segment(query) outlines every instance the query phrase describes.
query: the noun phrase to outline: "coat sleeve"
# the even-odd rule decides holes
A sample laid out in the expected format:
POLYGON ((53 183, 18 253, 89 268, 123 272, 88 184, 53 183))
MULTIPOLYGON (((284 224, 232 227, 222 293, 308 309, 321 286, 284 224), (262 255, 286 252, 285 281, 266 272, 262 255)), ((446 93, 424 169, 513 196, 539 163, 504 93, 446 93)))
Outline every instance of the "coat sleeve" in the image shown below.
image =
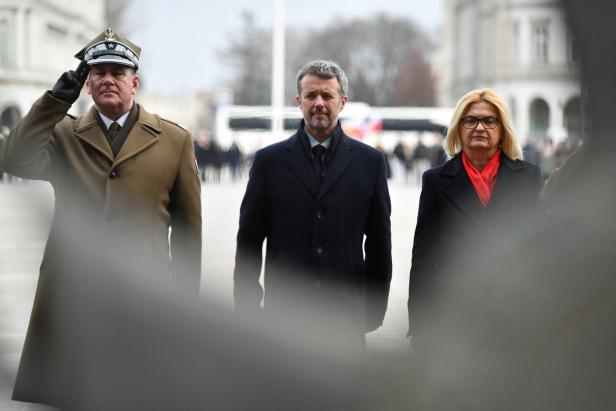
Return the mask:
POLYGON ((422 188, 420 196, 417 219, 412 250, 412 259, 409 282, 408 316, 409 318, 409 330, 407 336, 411 336, 411 322, 412 312, 415 307, 414 304, 418 298, 425 289, 428 282, 433 280, 438 269, 438 254, 440 225, 438 204, 435 189, 431 184, 429 170, 422 175, 422 188))
POLYGON ((262 156, 262 152, 257 152, 252 165, 245 194, 241 205, 235 262, 234 277, 234 295, 236 311, 249 313, 259 309, 263 294, 263 289, 259 282, 261 271, 263 242, 267 235, 268 217, 269 204, 266 189, 266 163, 262 156))
POLYGON ((179 167, 171 194, 171 224, 170 245, 172 265, 172 273, 174 281, 178 283, 182 289, 191 295, 198 295, 199 291, 201 272, 202 226, 200 184, 194 156, 194 152, 191 133, 185 132, 179 167))
POLYGON ((0 147, 0 170, 22 178, 46 180, 52 180, 56 154, 58 150, 55 134, 60 126, 65 126, 72 133, 72 124, 67 112, 72 105, 53 98, 49 93, 46 93, 36 101, 28 113, 10 133, 5 142, 0 147))
POLYGON ((374 330, 381 326, 387 307, 392 271, 391 242, 391 225, 390 221, 391 205, 386 175, 386 165, 384 157, 380 154, 376 184, 371 200, 364 247, 366 266, 366 321, 365 328, 366 332, 374 330))

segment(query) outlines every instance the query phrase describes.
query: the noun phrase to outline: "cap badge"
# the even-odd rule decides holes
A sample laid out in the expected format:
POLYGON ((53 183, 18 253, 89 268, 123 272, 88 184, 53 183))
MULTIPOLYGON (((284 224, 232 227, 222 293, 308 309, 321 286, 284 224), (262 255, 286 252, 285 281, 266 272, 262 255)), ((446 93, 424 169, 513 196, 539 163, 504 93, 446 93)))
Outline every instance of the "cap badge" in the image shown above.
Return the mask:
POLYGON ((104 35, 106 41, 115 40, 115 35, 114 31, 110 28, 107 28, 105 31, 104 35))

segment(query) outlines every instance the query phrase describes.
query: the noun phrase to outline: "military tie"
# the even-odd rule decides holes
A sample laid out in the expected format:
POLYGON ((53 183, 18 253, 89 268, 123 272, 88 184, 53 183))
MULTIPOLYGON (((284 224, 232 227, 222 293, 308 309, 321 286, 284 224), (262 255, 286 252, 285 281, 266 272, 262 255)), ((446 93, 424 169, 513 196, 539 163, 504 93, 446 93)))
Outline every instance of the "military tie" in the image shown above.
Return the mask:
POLYGON ((315 177, 317 182, 320 188, 324 174, 324 166, 323 162, 325 154, 328 150, 320 144, 313 147, 312 146, 313 161, 315 177))
POLYGON ((109 141, 110 144, 114 144, 113 143, 118 135, 121 128, 121 126, 115 121, 111 123, 111 124, 108 131, 109 141))

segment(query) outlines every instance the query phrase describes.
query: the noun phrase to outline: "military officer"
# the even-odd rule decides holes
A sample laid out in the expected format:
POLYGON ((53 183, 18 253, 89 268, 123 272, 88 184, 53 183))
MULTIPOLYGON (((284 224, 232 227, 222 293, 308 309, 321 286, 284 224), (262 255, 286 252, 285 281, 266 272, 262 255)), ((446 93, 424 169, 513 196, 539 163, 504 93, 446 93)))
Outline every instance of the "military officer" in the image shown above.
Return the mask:
POLYGON ((77 319, 85 324, 83 316, 77 317, 89 300, 98 298, 101 304, 113 304, 100 297, 102 289, 112 295, 124 287, 107 287, 112 278, 129 278, 132 283, 160 284, 162 289, 198 295, 201 258, 201 225, 200 186, 196 169, 191 134, 176 124, 149 112, 133 99, 139 88, 138 68, 141 48, 108 28, 75 55, 80 61, 78 68, 64 73, 53 87, 41 96, 0 147, 0 169, 19 177, 50 181, 55 197, 55 212, 41 268, 35 301, 14 391, 14 399, 66 407, 69 389, 61 381, 74 373, 74 351, 84 345, 76 324, 68 322, 77 319), (83 84, 95 104, 86 114, 76 118, 66 113, 81 94, 83 84))

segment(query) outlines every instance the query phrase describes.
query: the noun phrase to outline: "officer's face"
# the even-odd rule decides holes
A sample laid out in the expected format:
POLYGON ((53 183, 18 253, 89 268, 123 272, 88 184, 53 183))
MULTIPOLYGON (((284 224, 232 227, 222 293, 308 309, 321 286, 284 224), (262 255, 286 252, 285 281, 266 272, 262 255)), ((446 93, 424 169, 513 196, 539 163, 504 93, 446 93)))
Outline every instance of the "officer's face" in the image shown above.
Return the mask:
POLYGON ((335 77, 330 79, 324 79, 317 76, 308 74, 300 81, 301 89, 301 94, 296 96, 296 100, 302 112, 308 132, 314 137, 318 139, 324 139, 328 137, 336 126, 338 121, 338 117, 348 100, 348 96, 341 96, 339 82, 335 77))
POLYGON ((139 87, 139 78, 130 67, 114 64, 100 64, 92 66, 86 84, 86 88, 91 95, 98 110, 103 114, 115 120, 131 109, 133 98, 139 87))

